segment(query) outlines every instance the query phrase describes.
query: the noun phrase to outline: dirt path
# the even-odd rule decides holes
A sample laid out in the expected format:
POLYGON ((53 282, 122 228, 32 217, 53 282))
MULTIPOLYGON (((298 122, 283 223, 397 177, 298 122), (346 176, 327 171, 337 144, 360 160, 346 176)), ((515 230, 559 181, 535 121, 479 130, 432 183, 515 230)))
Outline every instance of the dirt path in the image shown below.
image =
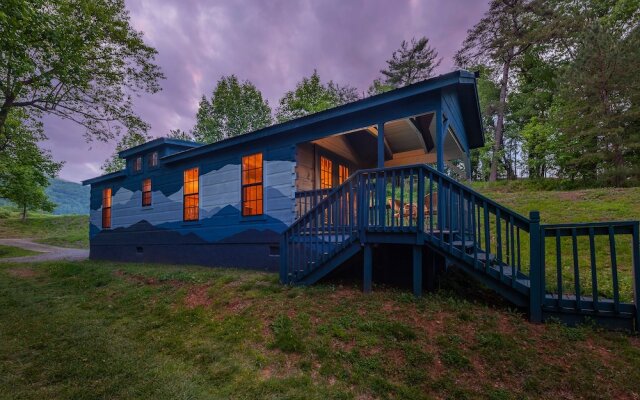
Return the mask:
POLYGON ((37 243, 29 239, 0 239, 0 244, 3 245, 18 247, 33 251, 39 252, 42 254, 20 257, 4 258, 0 260, 0 262, 34 262, 41 261, 64 260, 83 260, 88 258, 90 250, 84 249, 65 248, 37 243))

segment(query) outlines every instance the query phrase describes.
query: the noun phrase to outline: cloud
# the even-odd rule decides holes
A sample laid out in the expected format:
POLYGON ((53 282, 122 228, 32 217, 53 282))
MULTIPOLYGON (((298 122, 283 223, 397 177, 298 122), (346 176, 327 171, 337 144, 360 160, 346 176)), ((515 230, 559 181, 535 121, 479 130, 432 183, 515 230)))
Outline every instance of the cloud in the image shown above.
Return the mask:
MULTIPOLYGON (((144 95, 135 100, 135 111, 151 124, 152 136, 164 136, 172 129, 189 130, 194 124, 198 102, 203 93, 209 96, 220 76, 231 74, 252 81, 275 108, 281 95, 295 86, 300 79, 317 69, 323 80, 333 80, 342 84, 350 83, 363 93, 401 41, 426 35, 444 59, 438 73, 448 72, 453 66, 451 58, 466 36, 466 32, 480 17, 487 8, 486 3, 466 0, 397 0, 391 1, 345 0, 269 0, 210 1, 182 0, 126 0, 133 26, 144 33, 145 40, 159 51, 156 61, 168 78, 162 82, 163 91, 153 95, 144 95)), ((82 128, 70 122, 48 117, 44 121, 49 140, 45 147, 51 149, 55 159, 67 161, 61 173, 61 178, 77 181, 97 175, 99 167, 112 152, 115 144, 95 143, 86 144, 82 128)))

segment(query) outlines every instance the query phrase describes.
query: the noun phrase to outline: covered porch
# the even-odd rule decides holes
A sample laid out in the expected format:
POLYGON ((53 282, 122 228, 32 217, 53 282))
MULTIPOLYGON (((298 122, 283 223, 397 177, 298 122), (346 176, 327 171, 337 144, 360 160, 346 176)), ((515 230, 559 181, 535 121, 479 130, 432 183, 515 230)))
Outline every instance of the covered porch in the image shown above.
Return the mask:
MULTIPOLYGON (((427 164, 460 180, 470 179, 470 150, 465 135, 464 129, 456 130, 456 124, 452 124, 449 117, 441 111, 435 110, 399 119, 387 121, 332 135, 296 145, 296 219, 314 207, 334 189, 342 184, 357 171, 375 168, 388 168, 420 164, 427 164)), ((396 211, 405 206, 387 196, 387 208, 391 214, 400 215, 404 218, 404 210, 396 211)), ((399 177, 391 185, 401 191, 400 187, 408 183, 399 177)))

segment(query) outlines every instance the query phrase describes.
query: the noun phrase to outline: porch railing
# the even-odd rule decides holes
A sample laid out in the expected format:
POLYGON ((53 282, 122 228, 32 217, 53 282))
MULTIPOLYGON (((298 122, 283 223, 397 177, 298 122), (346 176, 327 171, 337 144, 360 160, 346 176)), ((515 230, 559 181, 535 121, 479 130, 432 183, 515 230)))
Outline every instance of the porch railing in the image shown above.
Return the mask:
POLYGON ((413 233, 449 255, 509 286, 529 299, 532 320, 541 320, 543 307, 569 308, 595 311, 609 309, 615 312, 638 311, 630 302, 637 299, 640 286, 640 261, 638 241, 638 222, 588 224, 540 225, 538 212, 531 212, 528 219, 425 164, 358 171, 342 185, 330 191, 302 197, 316 200, 283 234, 283 282, 292 282, 299 276, 310 273, 358 238, 365 245, 378 233, 413 233), (621 259, 619 250, 623 243, 628 247, 621 259), (620 271, 628 274, 622 285, 619 277, 620 271), (606 253, 610 262, 596 263, 606 253), (556 257, 556 269, 549 268, 552 257, 556 257), (590 265, 590 273, 582 272, 583 265, 590 265), (565 258, 570 255, 574 258, 569 267, 565 258), (609 286, 605 292, 601 283, 606 281, 609 286), (555 276, 555 285, 548 284, 555 276), (584 297, 587 290, 591 299, 584 297))
POLYGON ((313 208, 330 193, 332 189, 316 189, 318 190, 302 191, 295 193, 296 214, 296 219, 304 215, 313 208))

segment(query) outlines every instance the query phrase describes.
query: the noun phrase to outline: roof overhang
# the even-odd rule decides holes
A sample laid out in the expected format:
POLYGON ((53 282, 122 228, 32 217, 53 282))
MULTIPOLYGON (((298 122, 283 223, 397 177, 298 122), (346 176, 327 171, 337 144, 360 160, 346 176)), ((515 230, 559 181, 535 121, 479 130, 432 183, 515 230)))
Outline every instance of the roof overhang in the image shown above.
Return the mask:
POLYGON ((93 185, 93 184, 122 179, 127 175, 125 170, 121 170, 119 171, 107 174, 93 178, 82 181, 82 185, 93 185))
POLYGON ((457 87, 459 97, 466 97, 460 101, 466 130, 471 148, 483 146, 484 142, 484 135, 481 120, 476 85, 476 77, 474 73, 462 70, 458 70, 404 87, 320 112, 268 127, 249 133, 176 153, 162 157, 163 162, 172 163, 200 156, 257 140, 279 136, 296 130, 299 131, 314 124, 325 123, 335 119, 348 118, 350 114, 354 114, 368 109, 382 107, 400 102, 414 97, 432 92, 437 93, 443 88, 452 86, 457 87))

